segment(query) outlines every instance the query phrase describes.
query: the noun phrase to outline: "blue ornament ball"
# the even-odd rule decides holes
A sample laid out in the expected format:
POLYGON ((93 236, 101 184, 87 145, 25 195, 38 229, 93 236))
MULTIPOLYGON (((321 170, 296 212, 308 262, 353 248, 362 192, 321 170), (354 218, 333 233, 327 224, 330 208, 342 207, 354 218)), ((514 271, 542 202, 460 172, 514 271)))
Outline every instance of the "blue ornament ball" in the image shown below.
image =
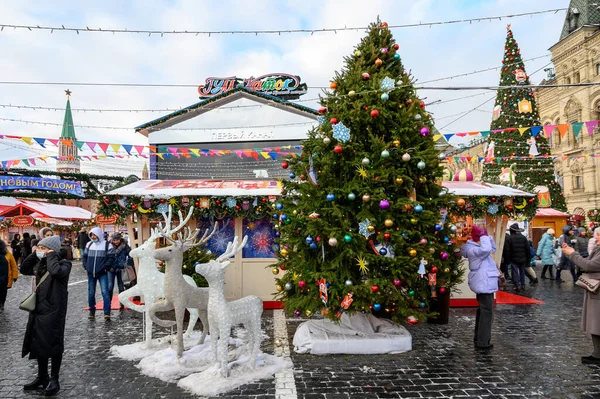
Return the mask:
POLYGON ((284 221, 287 219, 287 215, 283 214, 281 216, 281 220, 284 221))
POLYGON ((448 238, 447 236, 443 238, 444 243, 448 243, 450 241, 449 236, 448 238))
POLYGON ((273 214, 273 219, 278 219, 279 217, 280 216, 276 213, 273 214))
POLYGON ((437 231, 441 231, 443 227, 442 226, 442 225, 438 223, 438 224, 435 225, 435 230, 437 231))
POLYGON ((386 248, 380 248, 379 250, 379 254, 383 256, 385 256, 387 253, 388 252, 386 248))
POLYGON ((327 201, 334 201, 335 199, 335 195, 333 194, 327 194, 327 201))
POLYGON ((419 213, 423 212, 423 208, 422 205, 419 204, 414 207, 414 211, 417 213, 419 213))
POLYGON ((380 311, 381 309, 381 304, 377 303, 376 302, 373 306, 373 310, 376 311, 380 311))
POLYGON ((318 249, 318 246, 316 242, 314 242, 310 243, 310 246, 309 246, 311 250, 315 250, 318 249))
POLYGON ((305 239, 306 243, 309 244, 313 243, 314 240, 313 239, 311 236, 307 236, 305 239))
POLYGON ((393 58, 396 60, 400 60, 401 57, 400 56, 397 52, 396 54, 394 54, 393 58))
POLYGON ((289 174, 289 178, 291 179, 294 179, 296 176, 294 172, 292 172, 289 174))
POLYGON ((421 302, 420 305, 421 308, 425 308, 426 307, 426 303, 425 302, 421 302))
POLYGON ((389 100, 389 94, 387 93, 383 93, 380 98, 381 98, 382 101, 385 101, 389 100))
POLYGON ((283 208, 283 204, 281 203, 277 203, 276 205, 276 209, 279 210, 281 210, 283 208))

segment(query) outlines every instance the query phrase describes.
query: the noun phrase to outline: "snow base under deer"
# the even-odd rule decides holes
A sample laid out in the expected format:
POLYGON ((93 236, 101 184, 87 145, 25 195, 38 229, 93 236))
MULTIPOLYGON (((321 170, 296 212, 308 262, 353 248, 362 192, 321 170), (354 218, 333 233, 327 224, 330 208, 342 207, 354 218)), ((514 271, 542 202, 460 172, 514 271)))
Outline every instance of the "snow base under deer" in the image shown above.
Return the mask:
POLYGON ((294 351, 298 353, 308 353, 316 355, 337 354, 375 354, 400 353, 412 350, 412 337, 406 328, 385 319, 379 319, 372 315, 358 313, 350 316, 344 313, 341 318, 339 325, 327 319, 321 320, 313 320, 302 323, 297 329, 293 339, 294 351))

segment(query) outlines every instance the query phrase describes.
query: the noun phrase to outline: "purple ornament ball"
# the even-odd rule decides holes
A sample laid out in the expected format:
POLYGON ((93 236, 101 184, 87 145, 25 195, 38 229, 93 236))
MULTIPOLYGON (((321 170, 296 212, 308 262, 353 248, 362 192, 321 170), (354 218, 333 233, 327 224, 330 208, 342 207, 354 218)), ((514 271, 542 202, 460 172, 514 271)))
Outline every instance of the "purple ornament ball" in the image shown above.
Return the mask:
POLYGON ((279 231, 276 231, 275 234, 276 237, 280 237, 280 235, 281 235, 279 231))
POLYGON ((441 252, 440 255, 441 260, 445 261, 446 260, 447 260, 449 255, 448 254, 447 252, 441 252))
POLYGON ((428 136, 430 134, 430 130, 426 127, 422 127, 420 131, 420 135, 424 137, 428 136))
POLYGON ((294 317, 296 318, 300 317, 301 313, 299 310, 295 310, 294 313, 294 317))
POLYGON ((379 204, 380 209, 385 210, 389 208, 390 206, 390 204, 388 200, 381 200, 379 204))
POLYGON ((394 281, 393 279, 393 284, 395 287, 399 287, 402 283, 403 282, 399 279, 395 279, 394 281))

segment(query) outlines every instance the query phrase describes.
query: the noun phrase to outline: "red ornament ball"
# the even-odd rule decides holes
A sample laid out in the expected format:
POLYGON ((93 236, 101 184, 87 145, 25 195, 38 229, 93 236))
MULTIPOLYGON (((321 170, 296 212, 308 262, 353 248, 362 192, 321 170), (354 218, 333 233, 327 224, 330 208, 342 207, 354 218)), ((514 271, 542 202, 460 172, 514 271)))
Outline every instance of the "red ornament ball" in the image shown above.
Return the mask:
POLYGON ((199 202, 195 202, 194 205, 195 207, 199 207, 200 203, 199 202))
POLYGON ((235 208, 236 210, 240 210, 242 208, 240 206, 236 205, 235 208))
POLYGON ((287 161, 283 161, 281 165, 283 169, 287 169, 289 167, 289 163, 287 161))
POLYGON ((393 45, 394 50, 398 50, 399 49, 399 45, 397 43, 393 45))
POLYGON ((338 145, 334 147, 334 151, 337 155, 338 154, 342 153, 343 149, 342 146, 338 145))
POLYGON ((431 273, 437 273, 438 270, 436 266, 433 266, 431 269, 431 273))
POLYGON ((160 203, 164 204, 166 201, 165 199, 160 199, 160 203))
POLYGON ((370 113, 371 117, 375 118, 379 116, 379 111, 375 109, 372 109, 370 113))
POLYGON ((443 294, 446 292, 446 288, 444 287, 440 287, 439 290, 440 293, 443 294))
POLYGON ((386 22, 381 22, 380 26, 383 28, 387 28, 388 27, 388 23, 386 22))
POLYGON ((136 204, 132 204, 131 207, 132 210, 136 210, 137 209, 137 205, 136 204))
MULTIPOLYGON (((216 205, 221 205, 221 204, 220 200, 217 200, 215 201, 216 205)), ((264 200, 263 202, 265 202, 264 200)))
MULTIPOLYGON (((267 198, 264 198, 264 197, 260 200, 264 203, 268 202, 267 201, 267 198)), ((219 203, 218 200, 217 203, 219 203)))
POLYGON ((298 283, 298 285, 301 289, 302 288, 306 287, 306 282, 302 280, 301 279, 298 283))
POLYGON ((389 241, 391 237, 391 234, 389 233, 385 233, 384 235, 384 239, 387 241, 389 241))
POLYGON ((285 269, 285 264, 282 264, 279 266, 282 271, 286 270, 285 269))
POLYGON ((370 79, 370 75, 369 74, 365 72, 366 73, 362 73, 362 76, 363 80, 368 80, 370 79))
POLYGON ((324 107, 322 107, 318 109, 318 113, 321 114, 323 114, 327 112, 327 109, 324 107))
POLYGON ((379 291, 379 287, 376 285, 372 285, 371 290, 373 293, 377 293, 379 291))
POLYGON ((412 104, 412 100, 410 99, 406 101, 406 105, 411 105, 412 104))
POLYGON ((104 200, 105 204, 109 204, 110 203, 110 199, 108 198, 104 198, 104 200))
POLYGON ((331 118, 330 120, 330 124, 334 125, 338 123, 338 119, 336 118, 331 118))
POLYGON ((420 101, 420 105, 421 109, 425 109, 425 103, 422 101, 420 101))

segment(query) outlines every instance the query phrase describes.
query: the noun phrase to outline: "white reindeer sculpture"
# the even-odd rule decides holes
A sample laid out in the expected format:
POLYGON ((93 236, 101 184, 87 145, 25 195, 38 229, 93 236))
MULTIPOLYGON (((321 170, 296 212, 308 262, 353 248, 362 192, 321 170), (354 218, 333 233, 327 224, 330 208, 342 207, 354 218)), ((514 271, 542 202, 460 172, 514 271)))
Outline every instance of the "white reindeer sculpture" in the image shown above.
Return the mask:
POLYGON ((182 273, 183 254, 187 250, 205 243, 210 239, 216 230, 216 222, 211 234, 207 228, 202 237, 198 239, 198 229, 191 231, 189 227, 185 227, 192 214, 193 207, 185 219, 179 211, 179 226, 171 231, 171 208, 169 208, 169 216, 163 215, 166 226, 161 229, 161 233, 172 245, 167 247, 153 250, 153 258, 166 262, 166 269, 164 285, 164 299, 156 302, 149 309, 149 316, 154 323, 164 327, 170 327, 177 323, 177 357, 181 357, 184 349, 183 340, 183 323, 186 308, 197 308, 203 325, 203 335, 198 343, 202 344, 208 331, 207 310, 209 292, 208 288, 201 288, 187 284, 182 273), (158 318, 154 313, 174 309, 175 309, 176 323, 172 321, 165 321, 158 318), (184 233, 178 233, 182 228, 184 233), (172 238, 177 233, 177 239, 172 238))
MULTIPOLYGON (((156 260, 153 256, 153 252, 156 246, 156 241, 160 236, 162 232, 158 229, 153 229, 150 237, 139 247, 130 251, 130 257, 139 259, 139 264, 137 276, 137 284, 129 289, 119 294, 119 301, 125 306, 133 310, 141 313, 146 312, 145 341, 146 345, 150 346, 152 342, 152 322, 148 311, 150 307, 154 303, 156 299, 164 297, 164 287, 165 275, 156 268, 156 260), (144 305, 139 305, 132 302, 131 298, 137 296, 144 296, 144 305)), ((190 317, 186 335, 190 335, 193 331, 195 325, 199 317, 199 313, 197 309, 189 308, 190 317)), ((182 276, 189 285, 196 287, 196 283, 191 276, 182 276)), ((203 343, 205 337, 208 329, 203 319, 203 333, 200 343, 203 343)))
POLYGON ((228 373, 228 345, 232 327, 238 324, 244 324, 248 332, 248 347, 251 360, 250 367, 254 368, 259 350, 261 339, 261 317, 263 309, 262 299, 256 296, 249 296, 229 302, 225 299, 224 290, 224 278, 225 270, 230 263, 229 259, 242 249, 246 244, 247 236, 245 236, 241 245, 237 247, 238 238, 235 237, 233 243, 229 242, 226 251, 216 259, 203 264, 196 264, 196 272, 204 276, 209 284, 209 297, 208 310, 209 326, 211 337, 211 346, 214 357, 221 370, 221 374, 226 377, 228 373), (217 337, 219 341, 217 348, 217 337))

